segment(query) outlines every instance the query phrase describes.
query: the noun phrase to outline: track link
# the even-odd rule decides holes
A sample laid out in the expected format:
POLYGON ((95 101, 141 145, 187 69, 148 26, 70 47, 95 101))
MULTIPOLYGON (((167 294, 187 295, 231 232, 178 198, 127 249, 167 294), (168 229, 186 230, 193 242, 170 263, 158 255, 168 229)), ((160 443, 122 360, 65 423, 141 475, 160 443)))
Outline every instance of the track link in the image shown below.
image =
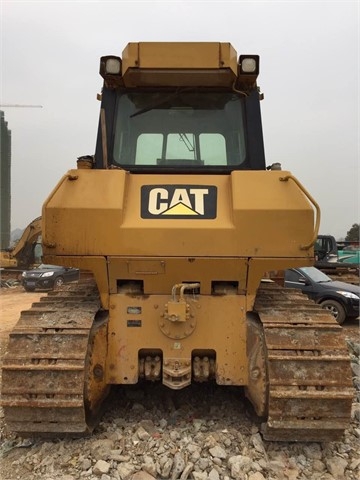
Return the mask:
POLYGON ((268 418, 262 429, 265 440, 286 441, 328 441, 339 440, 350 423, 352 402, 354 394, 349 356, 342 329, 331 315, 296 289, 285 289, 275 285, 266 285, 258 290, 254 309, 261 319, 264 333, 267 364, 267 380, 268 418))
MULTIPOLYGON (((1 404, 4 409, 6 423, 9 429, 23 436, 78 436, 90 433, 93 427, 100 397, 105 393, 102 385, 96 399, 91 398, 94 345, 96 337, 107 326, 103 319, 93 321, 100 307, 99 297, 95 284, 90 278, 82 283, 60 291, 54 291, 43 297, 28 310, 21 312, 20 318, 10 335, 8 347, 3 363, 1 404)), ((98 358, 96 358, 97 374, 100 378, 98 358)), ((97 384, 102 383, 98 377, 97 384)))

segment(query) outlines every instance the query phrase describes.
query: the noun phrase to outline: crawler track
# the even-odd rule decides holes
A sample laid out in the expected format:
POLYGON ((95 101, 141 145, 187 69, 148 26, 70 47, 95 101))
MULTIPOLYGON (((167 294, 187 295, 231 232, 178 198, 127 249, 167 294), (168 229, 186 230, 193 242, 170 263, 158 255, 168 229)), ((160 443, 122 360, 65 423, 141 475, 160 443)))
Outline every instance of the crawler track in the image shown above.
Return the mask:
MULTIPOLYGON (((86 279, 83 284, 76 285, 65 290, 51 292, 38 302, 33 304, 30 310, 21 312, 20 318, 10 335, 8 350, 3 363, 1 404, 4 408, 6 422, 9 429, 25 436, 33 435, 40 436, 72 436, 83 435, 91 432, 101 395, 106 393, 102 387, 94 399, 91 391, 93 379, 92 370, 96 361, 97 375, 101 377, 101 365, 99 370, 96 339, 106 325, 103 319, 94 321, 100 305, 97 289, 91 279, 86 279)), ((96 391, 101 381, 98 377, 96 391)))
POLYGON ((264 439, 282 441, 330 441, 340 439, 345 429, 349 426, 352 400, 354 394, 348 353, 342 330, 333 317, 296 290, 284 289, 275 285, 261 288, 256 298, 255 309, 261 318, 266 346, 268 415, 267 421, 263 426, 264 439))

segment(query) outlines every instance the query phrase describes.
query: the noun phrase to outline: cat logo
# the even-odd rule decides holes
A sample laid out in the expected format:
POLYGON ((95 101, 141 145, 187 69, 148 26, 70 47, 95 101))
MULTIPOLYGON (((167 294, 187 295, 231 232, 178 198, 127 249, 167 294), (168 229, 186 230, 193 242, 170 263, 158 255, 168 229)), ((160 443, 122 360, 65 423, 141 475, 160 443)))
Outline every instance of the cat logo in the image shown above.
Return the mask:
POLYGON ((147 185, 141 187, 141 218, 148 219, 152 218, 173 219, 212 219, 216 218, 217 206, 217 186, 195 185, 147 185))

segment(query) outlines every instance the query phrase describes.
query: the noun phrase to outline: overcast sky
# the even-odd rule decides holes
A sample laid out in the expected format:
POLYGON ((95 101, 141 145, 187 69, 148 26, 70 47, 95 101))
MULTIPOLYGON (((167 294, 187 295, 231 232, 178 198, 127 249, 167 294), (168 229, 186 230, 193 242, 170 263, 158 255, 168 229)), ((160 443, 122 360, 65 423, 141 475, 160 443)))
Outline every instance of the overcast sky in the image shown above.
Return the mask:
POLYGON ((76 157, 94 153, 100 104, 95 98, 102 88, 102 79, 99 75, 99 57, 106 55, 120 55, 128 42, 149 41, 219 41, 232 43, 238 54, 260 54, 260 74, 258 82, 266 97, 261 104, 267 164, 281 162, 283 170, 289 170, 299 179, 318 202, 322 211, 320 233, 344 237, 352 224, 360 222, 359 205, 359 1, 349 1, 179 1, 29 1, 1 0, 1 65, 0 104, 41 104, 43 108, 3 108, 12 136, 12 229, 23 228, 34 218, 40 215, 42 204, 63 174, 70 168, 76 168, 76 157))

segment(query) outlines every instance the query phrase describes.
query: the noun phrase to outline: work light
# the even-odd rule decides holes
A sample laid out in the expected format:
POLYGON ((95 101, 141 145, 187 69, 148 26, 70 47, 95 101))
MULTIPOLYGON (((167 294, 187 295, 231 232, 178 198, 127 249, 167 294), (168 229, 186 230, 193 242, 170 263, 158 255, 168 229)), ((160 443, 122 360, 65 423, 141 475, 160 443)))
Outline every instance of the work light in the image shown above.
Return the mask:
POLYGON ((104 78, 108 75, 121 75, 121 61, 120 57, 112 56, 104 56, 106 57, 101 57, 100 62, 100 75, 104 78))
POLYGON ((259 56, 257 55, 240 55, 239 62, 240 70, 240 74, 253 74, 258 75, 259 73, 259 56))

